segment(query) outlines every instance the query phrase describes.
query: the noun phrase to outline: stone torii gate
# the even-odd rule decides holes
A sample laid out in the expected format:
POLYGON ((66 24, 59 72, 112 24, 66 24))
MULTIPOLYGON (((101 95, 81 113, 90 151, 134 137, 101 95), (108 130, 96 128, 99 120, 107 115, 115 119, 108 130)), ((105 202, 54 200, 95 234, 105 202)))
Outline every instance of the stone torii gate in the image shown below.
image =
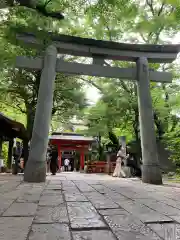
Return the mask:
MULTIPOLYGON (((104 41, 61 35, 54 35, 50 32, 50 38, 52 43, 46 50, 44 58, 37 58, 17 57, 16 62, 16 67, 38 70, 42 69, 38 98, 30 149, 29 158, 25 169, 24 180, 30 182, 43 182, 46 178, 46 151, 48 143, 49 126, 50 126, 53 97, 54 83, 57 72, 68 74, 83 75, 132 80, 137 82, 139 113, 140 127, 141 143, 143 164, 142 175, 142 181, 146 183, 157 184, 162 184, 162 178, 158 158, 156 142, 156 138, 153 115, 152 102, 150 91, 150 81, 161 82, 168 83, 172 81, 172 75, 169 73, 155 71, 148 68, 148 62, 159 63, 170 63, 175 60, 180 49, 180 45, 155 45, 133 44, 128 44, 104 41), (85 64, 65 61, 63 58, 57 58, 58 51, 61 54, 67 54, 75 56, 81 56, 94 58, 92 64, 85 64), (104 66, 104 59, 120 61, 129 61, 137 63, 135 68, 123 68, 104 66)), ((43 42, 37 39, 34 34, 26 33, 17 34, 17 39, 38 48, 43 42)))

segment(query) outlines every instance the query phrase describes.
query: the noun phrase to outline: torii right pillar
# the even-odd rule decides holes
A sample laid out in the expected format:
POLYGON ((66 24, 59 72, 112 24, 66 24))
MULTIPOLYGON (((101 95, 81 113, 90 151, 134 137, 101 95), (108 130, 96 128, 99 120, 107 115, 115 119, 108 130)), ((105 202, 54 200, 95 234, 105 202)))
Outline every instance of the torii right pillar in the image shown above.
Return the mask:
POLYGON ((144 183, 157 184, 162 184, 162 176, 159 163, 158 156, 157 148, 156 137, 153 112, 152 101, 150 90, 150 86, 149 71, 147 58, 142 57, 137 60, 137 80, 138 98, 139 110, 140 132, 141 139, 142 159, 143 163, 142 170, 142 180, 144 183))

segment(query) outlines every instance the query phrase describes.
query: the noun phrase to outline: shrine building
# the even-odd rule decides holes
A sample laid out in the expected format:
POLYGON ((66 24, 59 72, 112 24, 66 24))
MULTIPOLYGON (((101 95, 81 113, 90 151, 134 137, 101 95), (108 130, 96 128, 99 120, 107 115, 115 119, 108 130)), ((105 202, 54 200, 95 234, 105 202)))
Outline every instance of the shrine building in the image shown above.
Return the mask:
POLYGON ((85 161, 85 154, 88 153, 89 149, 91 148, 91 144, 96 141, 93 137, 88 137, 81 134, 71 133, 62 133, 54 132, 49 138, 49 143, 53 145, 56 145, 58 150, 58 163, 60 168, 63 164, 64 157, 65 158, 69 158, 69 159, 73 158, 73 152, 79 152, 80 156, 80 170, 82 170, 84 169, 85 161))

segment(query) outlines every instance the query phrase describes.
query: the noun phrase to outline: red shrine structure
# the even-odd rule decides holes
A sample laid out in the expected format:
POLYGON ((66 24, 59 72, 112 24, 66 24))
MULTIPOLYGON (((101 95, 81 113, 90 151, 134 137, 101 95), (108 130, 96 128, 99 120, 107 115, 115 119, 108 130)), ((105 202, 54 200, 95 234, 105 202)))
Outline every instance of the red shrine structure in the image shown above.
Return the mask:
POLYGON ((50 144, 56 145, 58 149, 58 155, 59 167, 63 166, 62 165, 62 152, 65 151, 78 151, 80 154, 80 169, 82 170, 84 169, 85 153, 87 153, 88 152, 91 145, 96 140, 92 137, 88 137, 80 134, 70 133, 53 133, 49 138, 50 144))

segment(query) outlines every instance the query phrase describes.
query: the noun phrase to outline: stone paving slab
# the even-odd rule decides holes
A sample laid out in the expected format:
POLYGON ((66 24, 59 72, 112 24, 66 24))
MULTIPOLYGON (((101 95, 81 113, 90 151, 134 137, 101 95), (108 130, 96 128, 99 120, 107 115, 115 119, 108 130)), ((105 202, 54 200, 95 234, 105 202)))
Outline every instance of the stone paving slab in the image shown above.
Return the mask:
POLYGON ((17 199, 16 202, 27 202, 38 203, 40 198, 40 194, 26 193, 25 193, 17 199))
POLYGON ((109 226, 113 231, 118 239, 121 240, 132 240, 136 239, 147 240, 160 240, 160 237, 155 233, 152 230, 137 219, 131 215, 124 216, 118 215, 114 216, 106 216, 104 217, 109 226))
POLYGON ((19 185, 20 183, 16 184, 12 184, 10 185, 6 184, 2 184, 0 187, 0 191, 1 193, 5 193, 11 191, 19 185))
POLYGON ((37 208, 37 204, 33 203, 18 203, 14 202, 3 214, 3 216, 16 216, 14 217, 21 216, 19 217, 24 216, 34 216, 37 208))
POLYGON ((175 215, 177 216, 169 216, 171 219, 179 224, 180 224, 180 215, 175 215))
POLYGON ((64 203, 64 201, 62 197, 62 195, 42 195, 40 199, 39 204, 41 206, 58 206, 60 204, 64 203))
POLYGON ((58 223, 56 222, 63 223, 67 223, 69 222, 68 217, 67 210, 65 205, 59 205, 55 207, 50 207, 44 206, 46 207, 41 207, 39 206, 36 213, 34 221, 36 223, 58 223))
POLYGON ((114 240, 116 239, 112 233, 111 231, 105 230, 90 230, 92 231, 87 231, 75 232, 71 233, 73 234, 73 240, 101 240, 99 239, 104 240, 114 240))
POLYGON ((68 210, 71 226, 73 229, 80 228, 97 228, 106 227, 106 226, 101 217, 97 212, 95 208, 93 207, 91 203, 87 202, 84 202, 83 204, 80 202, 68 202, 67 205, 68 206, 68 210))
POLYGON ((33 224, 33 225, 28 238, 27 240, 63 240, 71 240, 71 237, 68 225, 55 223, 56 224, 33 224))
POLYGON ((68 180, 66 176, 65 180, 61 180, 62 185, 75 185, 75 183, 70 179, 68 177, 68 180))
POLYGON ((171 218, 155 212, 154 213, 144 214, 140 214, 136 215, 138 219, 140 219, 143 223, 147 224, 148 223, 155 222, 159 223, 160 222, 171 222, 172 220, 171 218))
POLYGON ((95 184, 97 185, 92 185, 93 188, 97 191, 102 194, 106 193, 108 189, 106 189, 108 188, 100 184, 95 184))
POLYGON ((59 181, 67 180, 67 178, 65 174, 63 177, 63 172, 60 172, 62 173, 55 175, 57 176, 54 176, 50 174, 49 173, 48 180, 53 181, 57 181, 61 180, 59 181), (61 174, 61 175, 60 176, 60 174, 61 174))
POLYGON ((24 190, 16 190, 12 189, 14 190, 6 192, 5 193, 1 193, 1 192, 0 190, 1 195, 0 193, 0 199, 3 198, 15 200, 16 199, 24 193, 28 191, 26 190, 22 191, 24 190))
POLYGON ((160 201, 166 204, 175 208, 180 209, 180 202, 178 201, 176 201, 172 199, 167 199, 167 198, 163 200, 160 201))
POLYGON ((62 191, 60 190, 46 189, 42 192, 41 196, 42 194, 42 196, 46 195, 53 196, 51 195, 62 196, 62 191))
POLYGON ((62 181, 61 178, 58 177, 58 179, 51 179, 51 181, 49 181, 47 185, 49 184, 52 185, 50 184, 58 185, 62 185, 62 181))
MULTIPOLYGON (((133 181, 130 179, 119 179, 109 176, 101 174, 86 174, 72 172, 74 173, 60 173, 55 176, 48 176, 46 183, 22 183, 22 176, 10 176, 3 178, 0 174, 0 240, 18 239, 19 240, 54 239, 81 240, 94 240, 99 238, 113 240, 133 240, 137 239, 142 240, 168 240, 162 234, 162 226, 165 232, 172 231, 172 229, 179 229, 180 224, 180 206, 179 202, 180 196, 180 188, 143 184, 139 181, 133 181), (28 238, 27 237, 31 226, 32 230, 28 238), (18 218, 20 222, 16 222, 18 218)), ((179 230, 175 232, 179 234, 179 230)))
MULTIPOLYGON (((135 202, 121 202, 120 205, 123 208, 127 211, 135 216, 143 222, 145 223, 152 222, 170 222, 172 219, 164 214, 163 213, 165 212, 159 211, 155 211, 154 209, 150 208, 145 205, 144 204, 147 204, 147 201, 142 201, 139 204, 139 200, 138 202, 134 201, 135 202), (143 205, 142 202, 144 203, 143 205)), ((152 202, 155 204, 158 202, 156 201, 154 202, 149 201, 151 204, 152 202)), ((174 208, 173 211, 174 213, 174 208)))
POLYGON ((11 217, 0 217, 0 240, 26 240, 27 238, 27 236, 31 226, 33 218, 31 217, 15 217, 17 218, 11 217))
POLYGON ((61 184, 57 185, 53 184, 48 184, 50 185, 47 185, 45 189, 50 190, 61 190, 62 188, 61 184))
POLYGON ((95 190, 95 189, 85 182, 81 181, 82 182, 78 181, 74 181, 75 184, 81 192, 94 192, 95 190))
POLYGON ((63 188, 63 192, 64 192, 67 193, 65 192, 70 193, 77 193, 82 194, 77 187, 73 186, 75 187, 67 187, 63 188))
POLYGON ((88 179, 88 181, 84 180, 84 182, 90 185, 101 185, 101 184, 105 182, 103 181, 99 181, 93 180, 95 181, 91 180, 88 179))
POLYGON ((118 204, 121 204, 123 202, 130 202, 128 201, 132 202, 132 199, 130 199, 118 193, 114 192, 109 192, 105 194, 104 193, 104 197, 106 197, 112 199, 112 201, 118 204))
POLYGON ((119 209, 112 209, 98 210, 99 213, 104 216, 110 216, 113 215, 111 216, 118 215, 126 215, 127 213, 128 212, 123 209, 117 208, 119 209))
POLYGON ((155 232, 163 239, 168 240, 168 239, 173 240, 180 239, 180 226, 179 224, 171 223, 167 223, 163 224, 149 224, 148 226, 155 232))
POLYGON ((91 192, 85 193, 84 191, 84 194, 91 202, 95 208, 100 209, 106 209, 117 208, 119 207, 116 203, 112 201, 112 199, 106 197, 99 193, 89 193, 91 192))
POLYGON ((62 182, 62 186, 63 190, 68 189, 70 188, 79 190, 76 185, 73 181, 60 181, 62 182))
POLYGON ((40 193, 41 195, 42 191, 44 191, 45 187, 44 185, 44 187, 40 186, 37 187, 33 186, 31 190, 31 193, 37 194, 40 193))
POLYGON ((33 188, 33 184, 29 183, 22 183, 16 187, 16 190, 22 190, 20 191, 27 190, 25 191, 30 190, 33 188))
POLYGON ((10 206, 13 202, 15 200, 2 198, 0 195, 0 215, 2 215, 10 206))
POLYGON ((163 203, 164 202, 148 203, 145 202, 144 204, 160 213, 164 214, 168 216, 174 215, 178 215, 180 214, 180 210, 177 209, 173 207, 163 203))
POLYGON ((155 221, 156 216, 158 218, 157 221, 164 217, 164 219, 168 219, 168 218, 154 210, 142 204, 140 204, 136 202, 121 202, 120 206, 124 209, 138 218, 145 220, 146 218, 146 216, 149 221, 155 221), (150 220, 152 218, 155 220, 150 220))
POLYGON ((76 193, 72 192, 73 193, 67 192, 64 193, 66 201, 69 202, 85 202, 89 201, 84 195, 80 193, 76 193))

